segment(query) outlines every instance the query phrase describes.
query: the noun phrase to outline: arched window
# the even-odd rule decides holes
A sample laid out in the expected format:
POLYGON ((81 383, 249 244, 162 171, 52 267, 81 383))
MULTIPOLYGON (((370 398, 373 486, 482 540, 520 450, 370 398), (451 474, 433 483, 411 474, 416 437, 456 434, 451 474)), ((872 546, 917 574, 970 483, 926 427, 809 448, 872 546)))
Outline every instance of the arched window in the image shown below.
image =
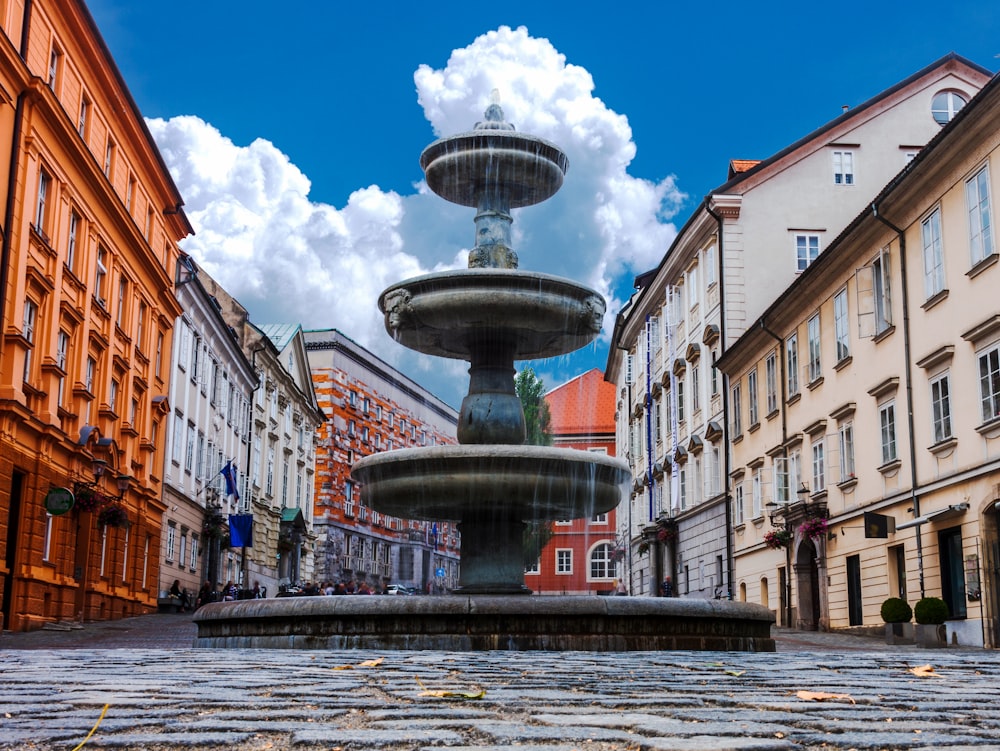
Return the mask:
POLYGON ((612 554, 612 545, 606 542, 597 544, 591 551, 590 556, 590 580, 596 580, 610 579, 614 577, 612 554))
POLYGON ((942 91, 934 96, 932 102, 932 115, 934 119, 938 124, 943 125, 947 124, 954 116, 966 103, 966 99, 960 94, 954 91, 942 91))

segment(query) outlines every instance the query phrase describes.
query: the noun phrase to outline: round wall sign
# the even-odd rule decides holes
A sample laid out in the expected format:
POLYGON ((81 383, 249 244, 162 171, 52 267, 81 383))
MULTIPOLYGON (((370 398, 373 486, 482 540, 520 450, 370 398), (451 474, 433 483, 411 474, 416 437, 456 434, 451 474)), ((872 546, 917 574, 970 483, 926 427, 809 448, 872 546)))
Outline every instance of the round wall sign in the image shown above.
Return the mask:
POLYGON ((52 488, 45 497, 44 505, 47 512, 52 515, 60 515, 65 513, 72 509, 75 499, 73 494, 69 489, 63 488, 52 488))

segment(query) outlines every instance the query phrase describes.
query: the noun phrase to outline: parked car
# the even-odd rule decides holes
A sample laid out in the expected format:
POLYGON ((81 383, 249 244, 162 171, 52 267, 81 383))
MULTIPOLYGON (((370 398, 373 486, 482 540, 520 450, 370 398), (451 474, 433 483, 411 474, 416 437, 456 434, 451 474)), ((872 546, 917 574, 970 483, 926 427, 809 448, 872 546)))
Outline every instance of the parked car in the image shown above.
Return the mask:
POLYGON ((391 584, 386 587, 385 594, 392 595, 410 595, 414 594, 414 588, 399 584, 391 584))

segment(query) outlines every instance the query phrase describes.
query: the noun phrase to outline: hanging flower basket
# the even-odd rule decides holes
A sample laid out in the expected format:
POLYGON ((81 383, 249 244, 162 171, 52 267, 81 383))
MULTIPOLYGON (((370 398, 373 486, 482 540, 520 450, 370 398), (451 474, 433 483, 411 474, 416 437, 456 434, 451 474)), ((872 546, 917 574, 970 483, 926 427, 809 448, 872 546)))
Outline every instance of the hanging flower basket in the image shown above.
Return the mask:
POLYGON ((614 563, 624 560, 626 553, 625 549, 619 547, 612 550, 611 557, 611 562, 614 563))
POLYGON ((773 549, 779 549, 788 546, 791 542, 793 538, 791 531, 783 529, 775 529, 770 531, 764 535, 764 542, 767 547, 773 549))
POLYGON ((97 522, 99 526, 112 527, 126 527, 129 523, 128 515, 124 508, 116 504, 112 504, 102 508, 98 515, 97 522))
POLYGON ((649 551, 650 547, 650 543, 644 539, 637 547, 637 555, 642 556, 646 555, 649 551))
POLYGON ((799 531, 803 537, 808 537, 814 539, 820 538, 827 533, 828 526, 826 518, 816 517, 805 520, 799 527, 799 531))
POLYGON ((90 485, 78 485, 74 490, 74 509, 83 512, 92 512, 101 510, 108 502, 108 498, 101 491, 90 485))

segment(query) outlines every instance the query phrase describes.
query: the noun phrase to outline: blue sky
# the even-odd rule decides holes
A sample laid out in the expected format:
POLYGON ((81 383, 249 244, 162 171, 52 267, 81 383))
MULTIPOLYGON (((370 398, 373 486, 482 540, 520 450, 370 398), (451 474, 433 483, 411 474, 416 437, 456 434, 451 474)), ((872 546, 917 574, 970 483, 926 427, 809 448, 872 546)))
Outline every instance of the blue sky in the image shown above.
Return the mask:
POLYGON ((604 368, 613 315, 630 293, 634 276, 655 265, 681 225, 708 191, 725 181, 729 159, 765 157, 953 50, 994 72, 1000 65, 1000 6, 993 2, 879 4, 848 0, 834 7, 797 4, 528 2, 477 3, 215 2, 176 0, 169 5, 129 0, 92 0, 87 4, 174 174, 197 234, 184 247, 249 308, 255 323, 300 322, 307 328, 337 327, 456 406, 468 385, 462 364, 414 356, 388 340, 375 303, 380 290, 406 277, 462 264, 473 239, 471 213, 420 190, 419 152, 435 138, 470 129, 484 108, 491 88, 498 87, 508 118, 519 128, 556 142, 571 158, 564 189, 547 203, 516 213, 514 242, 523 268, 572 277, 597 289, 610 301, 604 338, 578 354, 532 364, 550 388, 592 367, 604 368))

